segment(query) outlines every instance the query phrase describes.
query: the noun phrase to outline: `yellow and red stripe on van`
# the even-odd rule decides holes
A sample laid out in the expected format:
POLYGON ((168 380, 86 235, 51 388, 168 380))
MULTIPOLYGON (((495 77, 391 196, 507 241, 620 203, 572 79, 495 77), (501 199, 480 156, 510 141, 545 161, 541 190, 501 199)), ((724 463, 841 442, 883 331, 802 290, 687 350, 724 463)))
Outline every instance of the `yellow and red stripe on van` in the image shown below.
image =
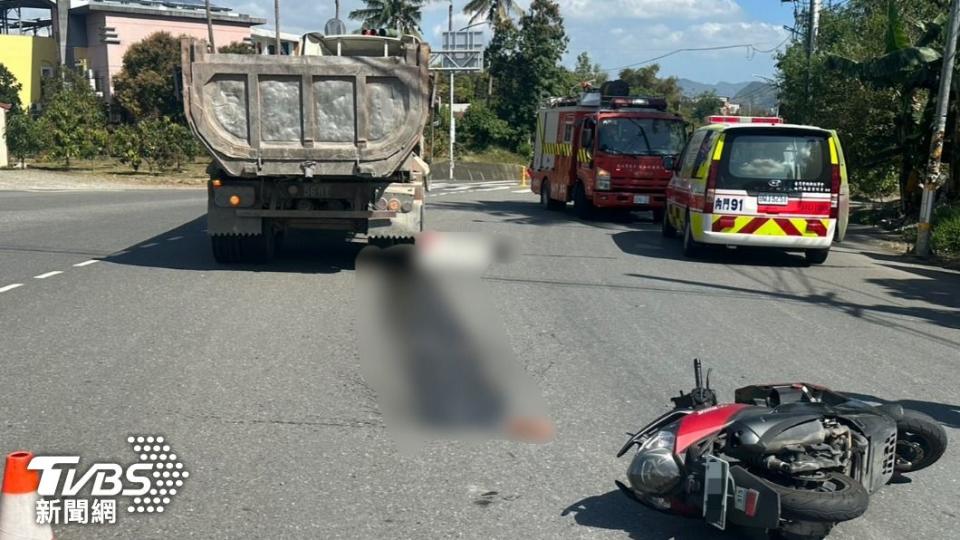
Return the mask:
POLYGON ((753 216, 713 215, 711 222, 711 231, 715 233, 725 233, 764 236, 819 237, 826 237, 830 230, 831 220, 827 218, 805 218, 783 217, 753 216))

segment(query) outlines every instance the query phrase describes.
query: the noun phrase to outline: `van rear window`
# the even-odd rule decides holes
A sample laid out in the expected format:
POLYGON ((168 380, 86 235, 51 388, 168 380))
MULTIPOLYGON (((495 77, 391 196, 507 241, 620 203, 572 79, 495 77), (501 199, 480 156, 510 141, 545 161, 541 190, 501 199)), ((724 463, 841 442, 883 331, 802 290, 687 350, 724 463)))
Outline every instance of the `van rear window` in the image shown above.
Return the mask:
POLYGON ((728 132, 725 155, 722 159, 721 172, 717 184, 718 188, 766 191, 820 191, 822 187, 829 187, 829 149, 826 135, 814 133, 779 133, 773 132, 733 134, 728 132))

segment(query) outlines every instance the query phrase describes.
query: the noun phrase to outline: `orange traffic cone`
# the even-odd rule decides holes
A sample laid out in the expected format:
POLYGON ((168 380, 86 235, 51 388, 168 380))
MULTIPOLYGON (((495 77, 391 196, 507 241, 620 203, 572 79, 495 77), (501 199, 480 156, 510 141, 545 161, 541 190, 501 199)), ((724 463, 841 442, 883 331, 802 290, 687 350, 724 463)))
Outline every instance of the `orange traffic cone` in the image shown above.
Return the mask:
POLYGON ((39 472, 26 468, 34 456, 31 452, 19 451, 7 455, 0 495, 0 540, 53 540, 53 533, 50 524, 38 524, 36 518, 36 503, 39 499, 37 491, 39 484, 39 472))

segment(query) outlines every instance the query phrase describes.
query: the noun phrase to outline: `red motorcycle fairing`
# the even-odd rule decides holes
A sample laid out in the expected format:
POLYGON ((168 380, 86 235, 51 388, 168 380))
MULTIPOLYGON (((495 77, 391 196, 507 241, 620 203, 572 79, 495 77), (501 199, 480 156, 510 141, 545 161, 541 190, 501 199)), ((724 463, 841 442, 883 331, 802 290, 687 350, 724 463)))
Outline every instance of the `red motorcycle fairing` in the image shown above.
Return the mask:
POLYGON ((691 445, 722 430, 731 420, 733 416, 742 410, 752 406, 738 403, 728 403, 692 412, 681 419, 676 434, 676 442, 674 450, 674 455, 680 455, 691 445))

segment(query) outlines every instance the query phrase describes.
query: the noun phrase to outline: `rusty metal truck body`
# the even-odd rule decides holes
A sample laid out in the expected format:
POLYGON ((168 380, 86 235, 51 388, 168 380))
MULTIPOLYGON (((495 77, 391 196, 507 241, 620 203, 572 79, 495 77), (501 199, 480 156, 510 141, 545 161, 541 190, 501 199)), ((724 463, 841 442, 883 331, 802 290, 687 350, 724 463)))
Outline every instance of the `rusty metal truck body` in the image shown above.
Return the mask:
POLYGON ((208 189, 208 229, 215 258, 221 262, 257 262, 272 258, 276 238, 288 228, 310 228, 343 231, 375 241, 409 240, 422 229, 423 197, 429 168, 420 157, 423 128, 428 117, 430 93, 429 47, 413 36, 389 37, 358 35, 327 36, 306 34, 297 57, 209 53, 206 42, 186 37, 182 41, 182 90, 186 115, 192 130, 214 158, 208 189))

